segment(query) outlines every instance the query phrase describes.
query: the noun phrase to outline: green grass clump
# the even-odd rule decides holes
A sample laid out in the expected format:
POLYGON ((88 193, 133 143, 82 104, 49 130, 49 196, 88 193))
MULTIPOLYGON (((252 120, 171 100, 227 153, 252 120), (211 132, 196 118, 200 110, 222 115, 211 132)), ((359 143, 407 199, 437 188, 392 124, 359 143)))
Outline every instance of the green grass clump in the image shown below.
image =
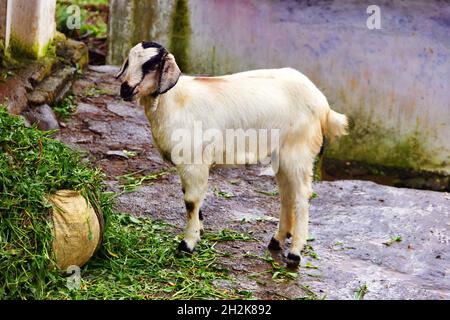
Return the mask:
MULTIPOLYGON (((63 283, 49 294, 48 298, 67 299, 228 299, 241 297, 237 292, 215 287, 214 281, 220 279, 229 279, 228 270, 221 268, 217 262, 218 258, 225 255, 214 248, 215 242, 207 240, 203 240, 199 243, 195 253, 178 255, 176 249, 181 238, 174 236, 169 225, 146 218, 135 218, 127 214, 113 214, 108 220, 103 248, 97 256, 90 261, 82 271, 80 290, 61 290, 63 283)), ((221 241, 216 235, 215 240, 221 241)))
POLYGON ((248 292, 244 295, 237 290, 218 288, 214 280, 229 279, 228 270, 222 268, 216 260, 228 254, 215 250, 215 244, 220 241, 250 241, 251 237, 227 230, 206 234, 193 255, 185 254, 177 257, 176 249, 181 239, 174 235, 173 227, 147 218, 138 219, 126 214, 114 213, 112 209, 114 194, 103 191, 103 174, 81 161, 80 156, 62 143, 49 138, 49 134, 33 128, 26 128, 21 119, 8 114, 4 108, 0 107, 0 299, 212 299, 249 298, 248 292), (97 254, 82 268, 80 286, 74 289, 67 286, 69 279, 51 267, 53 259, 51 248, 52 237, 51 208, 45 197, 60 189, 81 190, 97 210, 102 210, 106 221, 103 245, 97 254))
POLYGON ((92 204, 98 209, 102 206, 106 211, 110 210, 111 205, 106 202, 102 192, 102 175, 100 171, 91 169, 87 165, 82 163, 78 155, 63 144, 50 138, 48 133, 41 132, 34 128, 26 128, 20 118, 9 115, 5 109, 0 106, 0 299, 18 299, 41 298, 45 296, 45 289, 51 278, 55 276, 49 268, 53 258, 51 253, 52 227, 50 216, 51 206, 45 197, 61 189, 70 189, 81 191, 90 199, 92 204))

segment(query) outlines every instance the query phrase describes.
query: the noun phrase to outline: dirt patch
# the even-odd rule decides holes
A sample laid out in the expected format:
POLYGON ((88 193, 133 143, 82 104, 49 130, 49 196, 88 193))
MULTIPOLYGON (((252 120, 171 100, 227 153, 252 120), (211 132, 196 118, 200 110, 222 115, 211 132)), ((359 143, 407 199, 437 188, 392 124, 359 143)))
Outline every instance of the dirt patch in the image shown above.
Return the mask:
MULTIPOLYGON (((378 185, 372 182, 353 181, 320 182, 313 185, 318 196, 311 204, 310 240, 311 254, 304 256, 298 274, 274 267, 275 261, 283 261, 283 256, 271 256, 265 248, 277 227, 279 204, 274 177, 262 174, 264 168, 250 166, 235 169, 217 169, 211 173, 208 192, 203 209, 206 230, 218 231, 228 229, 249 234, 256 240, 249 242, 231 241, 217 245, 218 249, 230 254, 220 262, 231 272, 233 281, 218 281, 217 286, 253 292, 254 297, 268 299, 322 298, 335 299, 353 299, 359 295, 369 299, 449 299, 450 294, 450 196, 444 193, 396 188, 378 185), (388 243, 394 236, 402 240, 388 243)), ((153 144, 148 122, 141 107, 122 101, 118 95, 120 84, 113 79, 114 67, 93 67, 74 85, 73 91, 79 104, 77 112, 60 132, 58 138, 76 148, 86 152, 86 156, 102 168, 107 175, 109 188, 118 193, 123 190, 117 177, 136 172, 140 176, 164 172, 158 178, 143 182, 131 192, 120 194, 117 203, 117 210, 139 216, 148 216, 173 224, 181 232, 185 222, 185 211, 179 178, 170 165, 164 162, 153 144)))

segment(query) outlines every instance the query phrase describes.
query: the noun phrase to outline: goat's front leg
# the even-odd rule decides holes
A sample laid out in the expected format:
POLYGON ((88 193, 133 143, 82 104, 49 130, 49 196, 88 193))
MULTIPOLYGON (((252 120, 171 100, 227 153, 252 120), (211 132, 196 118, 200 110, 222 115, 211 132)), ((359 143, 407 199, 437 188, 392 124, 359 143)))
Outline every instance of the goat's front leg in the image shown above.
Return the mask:
POLYGON ((185 230, 185 236, 177 250, 192 253, 194 250, 196 245, 200 239, 200 232, 202 231, 203 227, 202 223, 203 217, 200 212, 202 203, 206 195, 209 172, 208 166, 202 165, 184 165, 177 167, 181 179, 187 214, 187 224, 185 230))

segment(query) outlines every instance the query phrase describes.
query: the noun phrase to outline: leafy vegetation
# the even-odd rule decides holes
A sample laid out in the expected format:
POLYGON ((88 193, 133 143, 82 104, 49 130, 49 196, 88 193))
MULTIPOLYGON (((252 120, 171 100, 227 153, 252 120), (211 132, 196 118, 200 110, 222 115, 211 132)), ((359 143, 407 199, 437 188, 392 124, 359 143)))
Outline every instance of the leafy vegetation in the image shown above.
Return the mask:
POLYGON ((400 242, 402 241, 402 237, 398 235, 397 236, 393 236, 386 242, 382 244, 385 244, 387 246, 391 246, 392 244, 396 242, 400 242))
POLYGON ((150 219, 139 219, 126 214, 115 213, 112 209, 114 195, 104 191, 103 174, 82 161, 79 155, 60 142, 49 138, 50 132, 45 133, 33 128, 26 128, 22 119, 8 114, 4 108, 0 109, 0 299, 166 299, 247 298, 251 296, 248 292, 239 293, 229 289, 218 288, 213 281, 229 278, 229 272, 217 263, 218 258, 227 254, 214 249, 217 242, 237 240, 250 241, 250 236, 226 230, 216 233, 207 233, 197 247, 196 254, 177 256, 176 249, 181 238, 174 236, 173 227, 150 219), (66 286, 69 278, 63 277, 60 272, 51 268, 53 257, 51 249, 52 237, 52 226, 50 216, 51 206, 45 197, 60 189, 80 190, 88 198, 95 209, 103 212, 106 222, 103 247, 82 269, 80 287, 72 291, 66 286))
POLYGON ((9 70, 3 70, 1 71, 0 72, 0 82, 4 82, 9 78, 14 76, 16 74, 13 71, 9 70))
POLYGON ((144 176, 139 176, 136 172, 117 177, 120 182, 122 183, 121 187, 124 193, 132 192, 142 185, 145 181, 149 181, 156 180, 170 173, 166 172, 166 171, 162 171, 158 173, 149 174, 144 176))
POLYGON ((63 119, 67 119, 69 117, 76 111, 77 105, 76 103, 73 95, 67 95, 61 102, 56 105, 53 109, 57 116, 63 119))
POLYGON ((216 188, 214 191, 214 192, 216 196, 217 197, 226 199, 230 199, 234 197, 236 195, 234 195, 230 192, 223 191, 216 188))
POLYGON ((23 122, 20 118, 9 115, 5 109, 0 106, 0 273, 0 299, 8 298, 12 299, 21 298, 44 298, 47 285, 58 276, 49 270, 50 263, 53 258, 51 253, 52 227, 49 214, 51 207, 46 200, 46 196, 58 190, 63 189, 81 190, 97 210, 103 210, 104 214, 109 214, 111 210, 111 205, 107 197, 102 192, 102 175, 100 171, 91 168, 82 162, 74 152, 61 143, 52 139, 48 135, 52 132, 44 133, 33 128, 26 128, 23 122))
POLYGON ((215 240, 204 239, 200 242, 194 254, 177 255, 176 250, 178 244, 181 239, 173 234, 169 225, 147 219, 139 219, 126 214, 114 214, 109 217, 103 248, 99 255, 92 259, 84 269, 81 275, 80 290, 60 290, 65 284, 64 278, 48 294, 48 298, 70 299, 219 299, 241 298, 239 294, 231 290, 216 288, 214 280, 229 278, 228 270, 221 268, 217 263, 217 259, 226 254, 215 250, 215 241, 224 241, 220 234, 210 236, 215 240))
POLYGON ((272 192, 261 190, 255 190, 255 192, 259 193, 264 195, 271 196, 275 197, 279 195, 279 192, 277 191, 272 191, 272 192))
POLYGON ((365 295, 368 291, 368 287, 366 283, 364 283, 355 293, 355 297, 354 295, 355 300, 363 300, 365 295))
POLYGON ((307 244, 303 250, 303 254, 308 256, 316 260, 320 260, 320 258, 316 252, 315 251, 313 247, 309 244, 307 244))
POLYGON ((101 89, 99 89, 95 87, 89 87, 84 93, 85 96, 88 97, 97 97, 101 95, 114 95, 115 93, 109 90, 101 89))
MULTIPOLYGON (((249 278, 255 279, 256 282, 262 285, 266 285, 266 282, 264 280, 264 276, 270 275, 271 281, 278 283, 284 283, 297 286, 301 288, 305 295, 297 298, 297 299, 302 300, 316 300, 325 299, 325 296, 320 296, 313 291, 309 286, 300 284, 299 282, 294 282, 294 280, 298 279, 299 274, 295 271, 289 269, 282 265, 278 262, 274 260, 272 256, 268 253, 262 256, 248 253, 245 256, 245 257, 257 259, 265 262, 271 265, 265 270, 261 272, 255 272, 250 274, 249 278)), ((287 297, 279 296, 285 299, 290 299, 287 297)))
POLYGON ((89 36, 97 38, 106 38, 107 34, 107 25, 105 20, 100 13, 99 7, 108 5, 108 0, 73 0, 69 1, 63 0, 58 0, 57 3, 56 15, 57 29, 70 37, 77 38, 89 36), (76 12, 70 9, 73 5, 78 6, 80 17, 80 28, 70 28, 67 22, 76 12))

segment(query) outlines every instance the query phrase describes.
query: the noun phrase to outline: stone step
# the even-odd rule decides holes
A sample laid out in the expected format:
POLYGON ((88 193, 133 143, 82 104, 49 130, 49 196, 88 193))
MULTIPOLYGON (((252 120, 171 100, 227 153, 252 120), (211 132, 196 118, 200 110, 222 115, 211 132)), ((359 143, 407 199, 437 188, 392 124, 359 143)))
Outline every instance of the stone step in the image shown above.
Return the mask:
POLYGON ((21 60, 18 66, 11 68, 15 73, 6 79, 0 81, 0 104, 5 104, 9 113, 18 115, 28 111, 32 107, 40 106, 46 104, 53 105, 63 99, 71 87, 72 81, 75 77, 76 71, 86 69, 89 59, 87 46, 83 43, 67 38, 58 32, 55 39, 56 51, 56 56, 50 55, 35 61, 27 59, 21 60))
POLYGON ((8 111, 13 114, 20 114, 28 108, 28 101, 27 96, 33 89, 36 86, 52 73, 60 63, 58 57, 47 57, 36 61, 28 61, 18 70, 13 69, 13 76, 3 81, 0 81, 0 103, 4 103, 8 107, 8 111))
POLYGON ((28 96, 28 101, 31 106, 38 106, 46 104, 51 105, 60 101, 70 89, 72 81, 76 72, 76 68, 69 66, 65 66, 46 79, 35 88, 28 96))

